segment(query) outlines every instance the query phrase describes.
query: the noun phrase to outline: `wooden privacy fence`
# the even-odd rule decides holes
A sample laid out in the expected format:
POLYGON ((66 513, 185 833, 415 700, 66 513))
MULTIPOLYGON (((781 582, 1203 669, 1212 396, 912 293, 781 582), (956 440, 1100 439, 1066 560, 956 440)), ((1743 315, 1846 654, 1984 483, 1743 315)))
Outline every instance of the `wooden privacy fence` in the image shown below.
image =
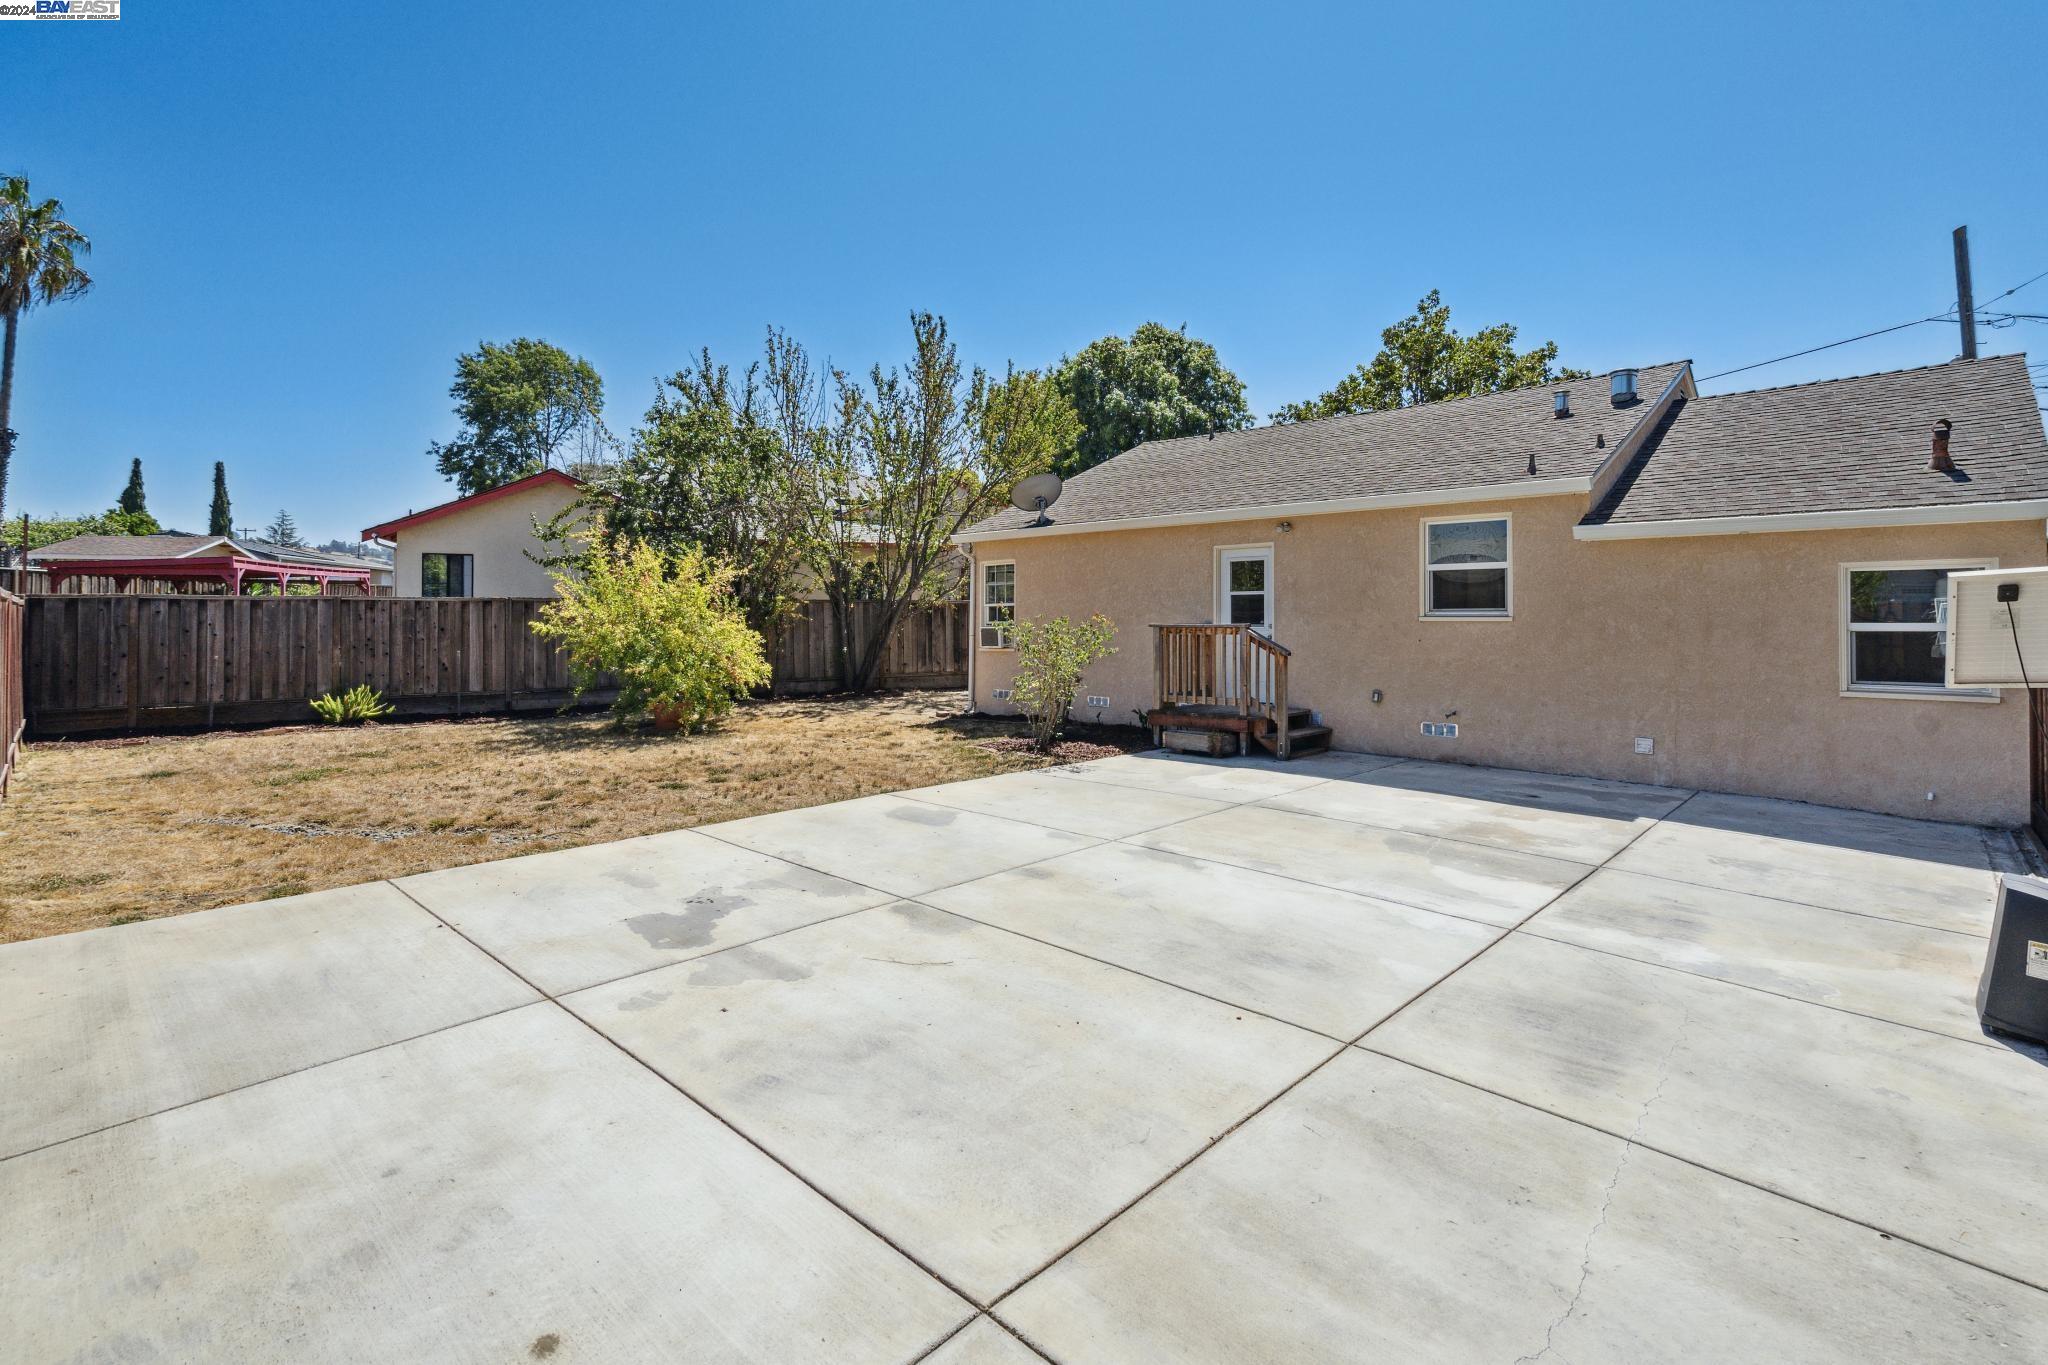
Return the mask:
POLYGON ((571 680, 564 655, 529 630, 543 602, 530 599, 268 598, 167 595, 77 596, 57 594, 26 598, 27 722, 39 737, 141 728, 311 721, 310 698, 363 683, 381 692, 401 715, 443 715, 557 709, 571 699, 571 680))
MULTIPOLYGON (((379 691, 400 715, 425 716, 556 710, 570 701, 572 684, 565 656, 529 629, 546 599, 463 599, 50 594, 11 600, 25 617, 25 641, 19 649, 29 730, 41 737, 123 730, 311 721, 310 698, 363 683, 379 691)), ((965 607, 946 604, 907 612, 892 635, 881 681, 892 687, 956 687, 965 685, 965 607)), ((817 602, 777 644, 777 691, 818 692, 841 687, 827 604, 817 602)), ((856 628, 876 613, 867 603, 859 605, 856 628)), ((587 700, 607 703, 613 694, 593 691, 587 700)))
POLYGON ((25 722, 23 639, 25 604, 23 598, 0 589, 0 799, 4 799, 11 779, 25 722))
MULTIPOLYGON (((899 617, 883 655, 879 684, 884 688, 916 689, 963 688, 966 684, 967 605, 959 601, 909 608, 899 617)), ((830 603, 823 601, 804 602, 802 613, 785 626, 775 641, 771 660, 774 671, 773 690, 780 695, 831 692, 845 686, 830 603)), ((863 647, 876 630, 883 607, 879 603, 857 602, 848 605, 855 647, 863 647)))

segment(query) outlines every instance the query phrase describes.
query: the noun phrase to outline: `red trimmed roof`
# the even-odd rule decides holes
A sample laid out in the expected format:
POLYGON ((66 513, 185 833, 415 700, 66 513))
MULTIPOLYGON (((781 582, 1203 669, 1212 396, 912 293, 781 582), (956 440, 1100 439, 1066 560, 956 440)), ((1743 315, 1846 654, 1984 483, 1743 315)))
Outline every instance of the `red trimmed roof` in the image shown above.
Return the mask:
POLYGON ((486 491, 459 498, 365 529, 362 533, 363 540, 388 539, 399 531, 507 496, 549 484, 558 484, 572 488, 581 488, 582 481, 563 471, 552 469, 544 470, 486 491))

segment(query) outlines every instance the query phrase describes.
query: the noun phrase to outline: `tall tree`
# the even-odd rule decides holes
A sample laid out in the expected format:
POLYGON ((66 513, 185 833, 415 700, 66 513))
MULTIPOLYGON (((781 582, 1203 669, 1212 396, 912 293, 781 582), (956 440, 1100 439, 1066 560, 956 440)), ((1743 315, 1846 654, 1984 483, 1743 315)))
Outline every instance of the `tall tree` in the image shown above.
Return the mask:
POLYGON ((590 455, 601 434, 602 382, 590 363, 539 339, 519 338, 507 344, 481 343, 477 351, 460 356, 450 393, 463 428, 454 441, 429 446, 440 473, 455 482, 463 496, 472 495, 568 461, 576 454, 590 455))
MULTIPOLYGON (((662 382, 622 461, 593 472, 581 502, 596 511, 606 539, 645 542, 666 553, 694 547, 737 569, 731 588, 751 627, 770 638, 796 601, 806 520, 779 419, 778 384, 790 377, 788 367, 774 370, 764 391, 762 363, 751 364, 736 381, 727 366, 715 362, 707 347, 697 359, 662 382)), ((777 344, 796 345, 771 330, 769 360, 774 361, 777 344)))
POLYGON ((1000 380, 979 369, 963 370, 942 317, 912 314, 913 350, 903 369, 872 368, 867 387, 835 371, 836 414, 809 442, 807 503, 816 518, 810 553, 813 568, 835 606, 849 689, 872 690, 895 623, 935 578, 940 562, 958 531, 1000 507, 1017 479, 1045 470, 1081 437, 1080 420, 1052 375, 1010 368, 1000 380), (845 606, 857 596, 876 604, 866 640, 854 640, 845 606))
POLYGON ((1328 391, 1311 400, 1287 405, 1272 415, 1274 423, 1298 422, 1345 414, 1387 410, 1450 398, 1465 397, 1587 377, 1588 371, 1553 367, 1559 348, 1553 340, 1520 352, 1513 348, 1519 331, 1513 324, 1498 323, 1464 337, 1450 326, 1450 310, 1434 289, 1419 301, 1414 313, 1382 331, 1382 350, 1328 391))
POLYGON ((137 457, 132 459, 130 474, 117 503, 118 510, 132 514, 143 513, 147 511, 141 460, 137 457))
POLYGON ((79 297, 89 290, 93 282, 78 262, 91 251, 88 238, 64 218, 62 204, 55 199, 34 202, 25 177, 11 176, 0 182, 0 321, 4 321, 4 342, 0 342, 0 515, 4 515, 4 502, 15 437, 10 422, 19 320, 35 306, 79 297))
POLYGON ((302 548, 305 543, 301 537, 295 522, 288 510, 280 509, 272 523, 264 529, 263 538, 273 544, 290 548, 302 548))
POLYGON ((209 513, 208 534, 218 536, 233 536, 231 507, 226 480, 224 462, 217 461, 214 466, 212 499, 209 513))
POLYGON ((1157 323, 1147 321, 1128 339, 1111 335, 1092 343, 1057 367, 1057 383, 1080 418, 1081 434, 1075 445, 1055 462, 1056 472, 1071 476, 1146 441, 1249 427, 1254 420, 1245 402, 1242 381, 1222 363, 1213 345, 1157 323))

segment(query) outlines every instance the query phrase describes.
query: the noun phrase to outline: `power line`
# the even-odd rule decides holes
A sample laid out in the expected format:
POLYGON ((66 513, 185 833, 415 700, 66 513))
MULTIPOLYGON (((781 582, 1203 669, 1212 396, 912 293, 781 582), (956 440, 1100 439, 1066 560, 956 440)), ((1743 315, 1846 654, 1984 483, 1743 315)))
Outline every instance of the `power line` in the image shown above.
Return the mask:
POLYGON ((1774 364, 1919 325, 1937 322, 1950 322, 1955 320, 1952 311, 1948 314, 1916 319, 1769 359, 1738 367, 1699 378, 1698 382, 1705 382, 1774 364))
POLYGON ((1984 302, 1976 305, 1977 311, 1983 311, 1986 303, 1994 302, 2007 297, 2043 279, 2048 277, 2048 269, 2001 293, 1993 296, 1984 302))
MULTIPOLYGON (((1741 373, 1927 323, 1957 321, 1958 306, 1952 303, 1945 313, 1902 323, 1698 378, 1696 382, 1704 382, 1741 373)), ((1972 311, 1979 321, 1989 326, 2008 326, 2015 321, 2048 321, 2048 314, 1999 313, 1994 317, 1986 316, 1986 304, 2008 297, 2048 277, 2047 269, 1981 303, 1974 304, 1972 311)))

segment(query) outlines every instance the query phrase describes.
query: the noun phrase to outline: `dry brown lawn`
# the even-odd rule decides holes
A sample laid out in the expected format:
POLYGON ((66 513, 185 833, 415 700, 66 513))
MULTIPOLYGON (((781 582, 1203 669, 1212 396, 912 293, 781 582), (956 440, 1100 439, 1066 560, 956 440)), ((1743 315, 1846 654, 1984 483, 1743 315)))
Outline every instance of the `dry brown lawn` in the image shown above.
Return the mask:
MULTIPOLYGON (((981 747, 977 741, 1019 734, 1016 724, 960 717, 963 693, 926 693, 850 699, 772 701, 746 705, 714 733, 686 738, 617 729, 602 715, 421 722, 342 729, 319 727, 27 746, 16 783, 0 810, 0 943, 672 829, 1046 764, 1053 760, 981 747)), ((1087 738, 1132 748, 1140 732, 1090 732, 1087 738)))

